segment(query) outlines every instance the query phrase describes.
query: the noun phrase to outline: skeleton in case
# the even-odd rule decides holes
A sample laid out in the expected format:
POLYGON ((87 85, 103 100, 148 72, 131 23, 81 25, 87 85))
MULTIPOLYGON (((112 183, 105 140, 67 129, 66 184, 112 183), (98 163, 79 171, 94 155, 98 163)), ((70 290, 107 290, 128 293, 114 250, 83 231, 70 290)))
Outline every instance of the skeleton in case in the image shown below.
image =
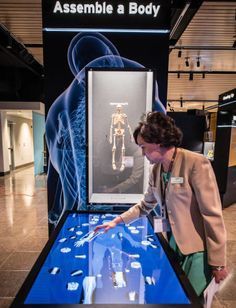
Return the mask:
POLYGON ((112 144, 112 166, 113 170, 117 170, 116 154, 118 141, 121 141, 120 158, 120 163, 119 170, 122 171, 125 169, 125 136, 126 128, 127 128, 129 133, 131 142, 133 142, 132 130, 128 122, 128 118, 126 114, 124 113, 123 112, 123 107, 124 105, 128 105, 128 103, 110 103, 110 105, 115 105, 116 107, 116 111, 112 115, 109 140, 110 144, 112 144))

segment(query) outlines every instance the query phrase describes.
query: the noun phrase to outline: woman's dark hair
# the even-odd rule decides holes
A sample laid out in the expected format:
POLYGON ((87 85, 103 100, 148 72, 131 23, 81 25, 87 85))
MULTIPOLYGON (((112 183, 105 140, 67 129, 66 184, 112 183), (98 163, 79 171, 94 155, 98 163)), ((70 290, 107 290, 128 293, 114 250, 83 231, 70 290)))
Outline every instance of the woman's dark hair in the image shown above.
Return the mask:
POLYGON ((175 125, 175 121, 170 117, 161 112, 150 112, 146 115, 146 119, 140 123, 134 131, 133 136, 137 145, 137 139, 138 135, 142 137, 145 142, 159 144, 164 147, 176 146, 180 146, 182 141, 182 133, 180 129, 175 125))

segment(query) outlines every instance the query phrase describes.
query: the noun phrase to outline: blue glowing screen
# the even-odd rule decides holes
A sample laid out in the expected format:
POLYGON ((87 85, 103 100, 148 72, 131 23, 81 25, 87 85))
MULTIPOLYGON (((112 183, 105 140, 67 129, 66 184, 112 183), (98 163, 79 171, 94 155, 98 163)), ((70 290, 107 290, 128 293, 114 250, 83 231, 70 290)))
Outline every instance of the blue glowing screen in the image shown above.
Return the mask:
POLYGON ((25 304, 74 304, 79 303, 90 304, 94 303, 101 304, 119 303, 124 304, 190 304, 189 300, 184 291, 157 237, 154 233, 151 225, 145 216, 128 225, 120 225, 106 233, 94 233, 93 231, 96 225, 112 220, 117 214, 86 214, 70 213, 66 219, 60 231, 25 300, 25 304))

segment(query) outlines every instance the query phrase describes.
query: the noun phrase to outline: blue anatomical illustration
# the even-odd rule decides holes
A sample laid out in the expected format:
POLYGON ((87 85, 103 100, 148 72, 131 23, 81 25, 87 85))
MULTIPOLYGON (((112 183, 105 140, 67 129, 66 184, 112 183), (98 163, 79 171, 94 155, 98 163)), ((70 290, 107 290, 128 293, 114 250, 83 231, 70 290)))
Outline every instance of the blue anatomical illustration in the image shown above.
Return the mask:
MULTIPOLYGON (((143 68, 143 65, 130 59, 125 58, 121 56, 115 46, 104 36, 98 33, 78 33, 72 40, 68 48, 68 64, 74 76, 73 80, 69 86, 52 104, 47 115, 46 124, 46 138, 49 154, 48 179, 48 184, 54 192, 54 203, 50 206, 49 219, 50 223, 56 225, 60 218, 66 210, 75 209, 86 209, 87 188, 86 185, 87 181, 86 176, 86 148, 87 144, 86 127, 86 68, 114 68, 122 69, 143 68), (58 176, 56 187, 51 187, 54 185, 55 171, 58 176)), ((164 107, 160 101, 158 95, 158 87, 156 82, 155 89, 154 109, 164 111, 164 107)))

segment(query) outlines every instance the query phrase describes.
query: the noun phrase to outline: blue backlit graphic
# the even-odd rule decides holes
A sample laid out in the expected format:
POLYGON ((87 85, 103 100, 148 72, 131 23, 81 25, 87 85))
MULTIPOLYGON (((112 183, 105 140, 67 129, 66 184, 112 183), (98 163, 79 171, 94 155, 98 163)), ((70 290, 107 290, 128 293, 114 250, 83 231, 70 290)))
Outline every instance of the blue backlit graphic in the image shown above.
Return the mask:
MULTIPOLYGON (((56 224, 64 212, 71 209, 85 209, 87 192, 86 181, 86 145, 87 141, 86 130, 86 96, 85 69, 90 67, 105 68, 115 68, 122 69, 143 68, 143 66, 139 63, 121 56, 116 48, 106 37, 99 33, 78 33, 72 40, 68 49, 68 62, 70 69, 74 76, 73 80, 69 86, 53 103, 48 112, 46 122, 46 137, 49 154, 48 179, 49 186, 53 185, 54 171, 58 174, 58 179, 55 189, 54 187, 55 195, 53 205, 50 207, 49 218, 50 223, 56 224)), ((155 96, 154 105, 155 109, 165 112, 164 107, 160 101, 158 95, 158 86, 156 82, 155 87, 155 96)), ((62 79, 63 77, 63 68, 62 70, 62 79)))

